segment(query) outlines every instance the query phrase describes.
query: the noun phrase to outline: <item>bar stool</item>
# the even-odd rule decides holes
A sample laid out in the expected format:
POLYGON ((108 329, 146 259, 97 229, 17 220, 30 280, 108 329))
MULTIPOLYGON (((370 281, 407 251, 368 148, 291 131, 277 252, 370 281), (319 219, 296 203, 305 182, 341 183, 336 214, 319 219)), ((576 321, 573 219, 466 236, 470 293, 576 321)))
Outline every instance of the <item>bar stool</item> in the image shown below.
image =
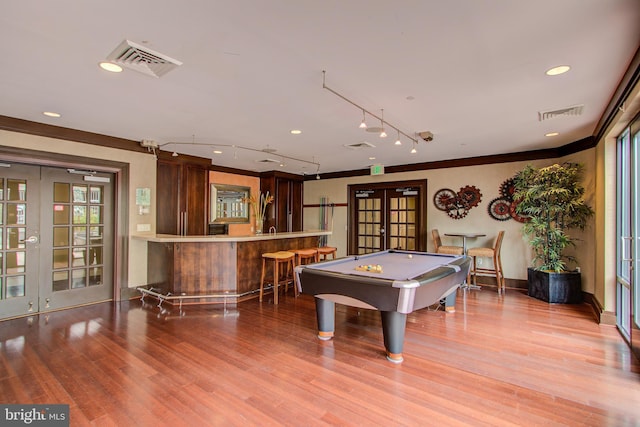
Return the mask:
POLYGON ((337 247, 324 246, 326 247, 318 247, 317 249, 318 259, 320 262, 320 256, 322 256, 322 261, 327 260, 327 255, 332 255, 332 259, 336 258, 337 251, 337 247))
MULTIPOLYGON (((280 278, 280 267, 287 267, 287 273, 285 276, 284 286, 286 291, 288 287, 288 278, 289 272, 293 272, 293 265, 295 257, 294 252, 282 251, 270 253, 262 253, 262 270, 260 286, 259 301, 262 302, 263 298, 263 290, 265 274, 266 262, 268 260, 274 261, 273 271, 274 306, 278 304, 278 296, 279 294, 278 289, 280 278)), ((294 283, 294 295, 297 296, 297 288, 294 283)))
MULTIPOLYGON (((311 263, 318 262, 318 253, 316 248, 307 248, 303 249, 299 249, 291 250, 295 255, 294 267, 299 265, 311 263)), ((295 279, 297 278, 294 271, 294 287, 296 288, 296 292, 300 292, 301 288, 295 279)))
POLYGON ((439 233, 437 229, 432 229, 432 235, 434 243, 435 251, 437 253, 453 255, 463 255, 464 251, 463 247, 457 246, 443 246, 441 240, 439 233))
POLYGON ((301 249, 290 250, 297 256, 294 262, 294 266, 305 264, 311 262, 318 262, 318 252, 316 248, 305 248, 301 249))
POLYGON ((488 274, 495 275, 499 294, 505 291, 505 282, 503 270, 501 262, 501 247, 505 231, 500 231, 496 239, 493 247, 478 247, 468 248, 467 255, 473 258, 473 264, 468 276, 467 282, 471 281, 469 276, 473 275, 473 285, 476 286, 477 274, 486 275, 488 274), (485 267, 481 268, 477 268, 477 257, 481 257, 492 258, 493 262, 493 268, 489 268, 485 267))

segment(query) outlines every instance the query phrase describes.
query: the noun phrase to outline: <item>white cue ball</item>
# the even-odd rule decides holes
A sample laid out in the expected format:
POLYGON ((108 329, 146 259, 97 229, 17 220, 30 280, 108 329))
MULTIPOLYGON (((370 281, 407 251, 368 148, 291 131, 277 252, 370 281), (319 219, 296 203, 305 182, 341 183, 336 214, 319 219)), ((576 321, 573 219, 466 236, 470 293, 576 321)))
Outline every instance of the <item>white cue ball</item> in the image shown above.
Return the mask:
POLYGON ((412 258, 412 254, 409 254, 408 257, 410 260, 412 258))

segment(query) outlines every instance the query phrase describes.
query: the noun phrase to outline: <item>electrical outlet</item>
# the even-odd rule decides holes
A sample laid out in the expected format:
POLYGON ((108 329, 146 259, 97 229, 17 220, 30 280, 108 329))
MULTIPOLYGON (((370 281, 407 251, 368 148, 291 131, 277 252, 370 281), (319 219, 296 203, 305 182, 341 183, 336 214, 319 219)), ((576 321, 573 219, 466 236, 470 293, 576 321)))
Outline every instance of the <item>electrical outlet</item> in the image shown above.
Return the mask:
POLYGON ((481 258, 477 258, 476 262, 478 266, 479 265, 482 265, 483 261, 483 259, 481 258))

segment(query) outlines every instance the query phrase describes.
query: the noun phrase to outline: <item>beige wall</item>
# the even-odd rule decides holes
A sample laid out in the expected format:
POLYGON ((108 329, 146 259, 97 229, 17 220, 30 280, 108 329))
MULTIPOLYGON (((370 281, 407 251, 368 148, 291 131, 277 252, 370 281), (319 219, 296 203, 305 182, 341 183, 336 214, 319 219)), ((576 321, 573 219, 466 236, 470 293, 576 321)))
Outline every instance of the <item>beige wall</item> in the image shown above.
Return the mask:
POLYGON ((126 163, 130 164, 129 173, 129 203, 130 209, 127 217, 129 234, 127 238, 129 254, 128 263, 128 283, 123 283, 122 287, 133 287, 146 284, 147 270, 147 256, 146 243, 130 238, 134 234, 155 234, 156 224, 156 162, 155 157, 149 154, 116 149, 55 139, 0 130, 0 145, 53 153, 57 153, 126 163), (135 188, 151 188, 151 207, 148 214, 138 214, 135 202, 135 188), (150 232, 137 232, 138 225, 149 226, 150 232))
MULTIPOLYGON (((430 234, 430 229, 437 228, 441 234, 448 232, 486 232, 487 237, 469 241, 468 246, 492 246, 494 238, 500 230, 506 230, 502 252, 503 265, 506 278, 526 280, 528 267, 532 258, 530 250, 522 233, 522 224, 514 220, 497 221, 489 217, 487 207, 492 199, 499 197, 500 185, 507 179, 512 177, 528 163, 538 166, 545 166, 561 161, 575 161, 585 164, 585 184, 587 188, 587 199, 593 207, 594 193, 594 183, 595 149, 590 149, 564 159, 506 163, 455 168, 430 170, 372 176, 306 181, 304 189, 304 205, 318 204, 321 196, 329 197, 331 203, 347 203, 348 199, 347 186, 351 184, 426 179, 428 187, 427 230, 428 250, 433 250, 433 243, 430 234), (473 185, 480 189, 482 196, 480 205, 471 209, 466 217, 456 220, 449 217, 446 213, 435 208, 433 200, 434 193, 443 188, 447 188, 457 191, 468 185, 473 185)), ((594 254, 593 226, 580 235, 583 240, 576 254, 582 269, 585 273, 583 288, 588 292, 594 292, 593 275, 594 254)), ((347 207, 338 207, 334 209, 333 228, 334 233, 329 239, 329 244, 338 247, 338 255, 346 255, 347 239, 346 231, 347 221, 347 207)), ((317 228, 319 208, 304 208, 304 229, 317 228)), ((450 244, 461 244, 454 238, 442 237, 450 244)))

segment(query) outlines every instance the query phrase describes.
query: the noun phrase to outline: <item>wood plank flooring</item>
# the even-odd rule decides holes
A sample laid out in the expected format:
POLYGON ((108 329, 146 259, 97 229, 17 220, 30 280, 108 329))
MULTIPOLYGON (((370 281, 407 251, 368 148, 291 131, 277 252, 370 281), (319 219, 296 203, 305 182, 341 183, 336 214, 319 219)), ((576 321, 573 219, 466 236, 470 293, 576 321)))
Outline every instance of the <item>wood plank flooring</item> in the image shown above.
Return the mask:
POLYGON ((337 306, 335 339, 318 341, 313 298, 286 295, 278 306, 254 300, 226 308, 186 307, 184 315, 174 312, 161 313, 152 300, 97 305, 0 322, 0 403, 69 403, 71 425, 159 426, 284 425, 530 426, 551 425, 582 426, 640 426, 640 365, 614 327, 597 325, 587 305, 549 305, 512 290, 500 298, 493 288, 458 295, 456 314, 424 309, 409 316, 404 348, 404 363, 396 365, 385 360, 379 312, 337 306))

